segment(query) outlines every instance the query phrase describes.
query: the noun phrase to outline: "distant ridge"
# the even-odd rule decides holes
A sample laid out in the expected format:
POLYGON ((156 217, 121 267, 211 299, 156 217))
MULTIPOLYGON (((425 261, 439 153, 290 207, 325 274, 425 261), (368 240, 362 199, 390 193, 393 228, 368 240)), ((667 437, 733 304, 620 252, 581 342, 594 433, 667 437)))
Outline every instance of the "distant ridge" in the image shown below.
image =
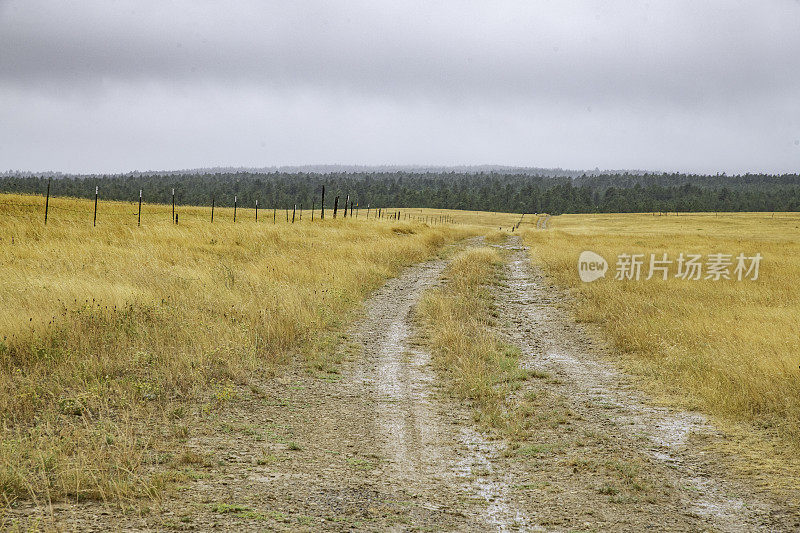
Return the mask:
POLYGON ((35 172, 10 170, 0 173, 0 176, 26 176, 83 177, 103 175, 112 176, 193 174, 226 174, 241 173, 258 174, 281 173, 336 174, 347 173, 439 173, 444 174, 448 173, 471 174, 492 173, 512 175, 525 175, 547 177, 568 177, 575 178, 583 176, 617 175, 621 174, 634 175, 654 174, 658 172, 641 170, 601 170, 597 168, 590 170, 583 170, 484 164, 486 165, 367 165, 318 164, 314 165, 295 165, 252 167, 221 166, 217 167, 202 167, 189 169, 133 171, 118 173, 67 173, 52 171, 35 172))
POLYGON ((251 168, 245 167, 218 167, 186 170, 182 172, 218 172, 222 173, 237 172, 266 173, 278 172, 291 173, 317 173, 321 174, 340 173, 394 173, 398 172, 421 173, 454 173, 469 174, 492 173, 545 176, 554 177, 578 177, 584 175, 624 174, 642 175, 653 171, 635 170, 583 170, 486 164, 482 165, 355 165, 333 164, 318 164, 316 165, 293 165, 251 168))

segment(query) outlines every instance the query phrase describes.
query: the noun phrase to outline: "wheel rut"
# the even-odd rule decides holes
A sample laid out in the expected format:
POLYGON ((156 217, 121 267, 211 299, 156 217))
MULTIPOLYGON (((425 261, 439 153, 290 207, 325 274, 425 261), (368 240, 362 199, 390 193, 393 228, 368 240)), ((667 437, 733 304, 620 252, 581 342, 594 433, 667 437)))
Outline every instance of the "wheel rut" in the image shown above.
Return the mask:
POLYGON ((366 305, 366 317, 355 329, 354 337, 363 347, 366 357, 353 374, 353 379, 365 385, 369 394, 375 398, 374 423, 377 439, 387 464, 386 473, 391 482, 425 498, 430 508, 454 510, 466 518, 457 528, 507 530, 525 528, 527 518, 508 498, 509 489, 501 467, 501 445, 490 441, 472 427, 465 407, 452 403, 441 390, 427 349, 414 343, 413 312, 422 295, 437 284, 447 263, 442 259, 411 268, 401 277, 391 281, 366 305))

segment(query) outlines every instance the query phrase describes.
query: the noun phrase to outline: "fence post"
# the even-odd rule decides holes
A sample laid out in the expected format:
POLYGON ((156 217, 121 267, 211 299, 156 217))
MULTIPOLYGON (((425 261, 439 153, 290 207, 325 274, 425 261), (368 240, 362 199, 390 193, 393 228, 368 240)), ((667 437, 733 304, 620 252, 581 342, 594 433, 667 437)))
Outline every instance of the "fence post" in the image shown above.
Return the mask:
POLYGON ((172 188, 172 216, 173 222, 177 224, 175 214, 175 190, 176 189, 172 188))
POLYGON ((314 219, 315 202, 315 199, 312 199, 312 203, 311 218, 312 223, 314 219))
POLYGON ((142 195, 142 189, 140 189, 139 199, 139 203, 138 216, 137 226, 140 226, 141 220, 141 215, 142 195))
POLYGON ((48 181, 46 197, 45 213, 44 218, 44 224, 46 225, 47 223, 49 207, 49 199, 51 183, 52 178, 50 177, 49 176, 48 181))
POLYGON ((213 195, 212 197, 211 216, 211 223, 213 223, 214 215, 215 199, 213 195))
POLYGON ((291 219, 292 225, 295 221, 295 217, 297 206, 297 204, 294 204, 292 212, 292 221, 291 219))
POLYGON ((255 222, 259 221, 258 220, 258 200, 255 200, 255 222))
POLYGON ((237 204, 237 197, 235 194, 234 199, 234 208, 233 221, 235 224, 236 220, 237 204))
POLYGON ((352 219, 353 213, 353 201, 351 201, 350 204, 350 215, 352 219))
POLYGON ((371 204, 368 204, 367 209, 368 209, 366 218, 369 219, 370 205, 371 204))
POLYGON ((273 207, 273 224, 277 223, 276 222, 276 207, 273 207))
POLYGON ((338 205, 339 196, 336 196, 335 199, 334 209, 333 214, 333 218, 335 219, 337 215, 338 205))
POLYGON ((324 220, 325 210, 324 206, 325 192, 325 187, 323 184, 322 188, 321 205, 321 220, 324 220))
POLYGON ((350 198, 349 193, 346 197, 346 199, 344 205, 344 213, 343 218, 346 218, 347 216, 348 206, 350 202, 350 198))
POLYGON ((96 225, 97 211, 98 204, 99 186, 96 186, 95 197, 94 208, 93 227, 97 226, 96 225))

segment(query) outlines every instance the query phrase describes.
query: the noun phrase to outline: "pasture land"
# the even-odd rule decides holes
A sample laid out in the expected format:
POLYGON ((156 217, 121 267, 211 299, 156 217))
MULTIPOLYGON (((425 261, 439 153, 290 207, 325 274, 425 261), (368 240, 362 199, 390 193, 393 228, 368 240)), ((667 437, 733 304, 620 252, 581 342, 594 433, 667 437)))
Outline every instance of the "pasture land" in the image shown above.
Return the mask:
MULTIPOLYGON (((598 325, 621 354, 621 362, 664 400, 712 414, 731 432, 743 431, 741 453, 751 458, 750 468, 792 468, 795 473, 800 468, 794 456, 800 441, 800 356, 800 215, 793 213, 710 213, 704 214, 657 216, 646 214, 563 215, 551 218, 548 231, 526 231, 525 238, 533 258, 557 284, 571 288, 577 298, 577 319, 598 325), (676 260, 680 254, 762 254, 758 280, 687 280, 675 278, 676 264, 665 281, 660 273, 646 281, 650 253, 676 260), (609 261, 607 276, 591 283, 582 283, 578 276, 578 255, 585 250, 595 251, 609 261), (619 254, 646 254, 641 280, 615 280, 615 262, 619 254), (745 436, 752 425, 760 429, 757 441, 745 436)), ((791 480, 778 474, 771 481, 785 486, 791 480)))
POLYGON ((318 209, 312 224, 309 210, 289 225, 284 211, 261 210, 256 224, 253 209, 238 209, 235 225, 232 209, 216 209, 210 224, 210 208, 178 207, 179 224, 173 224, 170 205, 144 205, 139 228, 136 203, 101 202, 96 227, 92 227, 93 201, 51 197, 48 224, 43 224, 43 197, 2 194, 0 221, 0 437, 0 493, 5 497, 118 499, 159 490, 159 480, 139 477, 140 465, 159 461, 161 443, 184 435, 189 406, 200 406, 200 415, 231 399, 231 383, 247 383, 249 376, 298 357, 312 373, 335 373, 338 355, 334 350, 342 329, 365 296, 406 266, 435 254, 444 244, 476 233, 473 227, 369 220, 334 218, 330 209, 321 223, 318 209))
MULTIPOLYGON (((728 437, 713 440, 749 474, 784 493, 797 488, 800 399, 798 368, 800 309, 800 216, 794 214, 612 215, 560 215, 538 230, 536 215, 400 208, 402 220, 349 218, 294 213, 278 210, 242 208, 216 208, 212 225, 209 207, 178 207, 179 224, 173 224, 170 205, 144 205, 139 227, 137 203, 101 202, 96 227, 92 226, 93 201, 51 197, 49 224, 43 225, 43 197, 0 194, 0 492, 5 502, 97 499, 124 502, 140 496, 155 497, 206 472, 217 472, 220 484, 231 465, 191 442, 198 428, 214 439, 213 427, 239 428, 254 439, 282 417, 305 442, 291 439, 255 462, 255 469, 283 469, 287 475, 305 467, 295 460, 278 466, 274 454, 295 454, 313 465, 327 464, 329 450, 311 450, 317 431, 340 431, 331 419, 321 426, 284 398, 319 397, 319 411, 339 421, 374 418, 375 392, 360 380, 360 372, 394 354, 389 367, 401 372, 411 345, 394 349, 392 333, 419 329, 449 396, 468 406, 478 427, 508 442, 507 459, 529 449, 536 461, 553 454, 552 472, 561 471, 561 454, 587 454, 586 441, 572 443, 574 430, 616 432, 606 406, 580 403, 595 376, 561 364, 557 351, 563 347, 582 369, 600 368, 592 343, 573 332, 570 312, 615 346, 613 357, 659 402, 711 414, 728 437), (619 254, 732 254, 763 255, 758 280, 691 280, 669 279, 614 280, 615 261, 619 254), (407 266, 443 253, 444 246, 480 234, 486 243, 407 271, 413 275, 394 280, 371 330, 388 344, 359 359, 348 333, 366 298, 407 266), (577 256, 589 249, 609 261, 607 276, 589 284, 578 281, 577 256), (339 383, 347 383, 358 402, 340 398, 339 383), (531 267, 512 227, 522 221, 516 232, 530 248, 531 267), (229 415, 254 422, 229 425, 229 415), (437 286, 431 264, 445 274, 437 286), (403 302, 402 312, 392 309, 392 297, 403 302), (569 289, 573 301, 549 282, 569 289)), ((634 439, 618 450, 613 440, 597 440, 596 456, 640 454, 634 439)), ((405 375, 409 391, 429 390, 433 378, 421 370, 405 375)), ((218 436, 244 457, 255 448, 226 434, 218 436)), ((386 445, 378 431, 371 441, 349 443, 371 449, 386 445)), ((606 506, 607 493, 594 491, 588 499, 606 506)), ((407 412, 438 406, 413 400, 407 412)), ((665 502, 654 500, 653 516, 661 516, 665 502)), ((507 475, 529 476, 509 462, 507 475)), ((393 420, 396 405, 388 401, 385 420, 393 420)), ((654 485, 660 478, 659 467, 647 473, 654 485)), ((625 407, 633 414, 641 409, 637 399, 625 407)), ((700 458, 695 443, 682 452, 700 458)), ((377 366, 377 382, 391 378, 377 366)), ((643 501, 634 483, 629 497, 643 501)), ((543 494, 535 493, 531 505, 541 505, 543 494)), ((643 424, 657 433, 658 419, 643 424)), ((198 496, 190 491, 183 496, 194 504, 198 496)), ((677 492, 669 496, 671 506, 681 499, 677 492)), ((562 481, 568 488, 572 465, 562 481)), ((551 516, 561 517, 560 503, 551 516)))
MULTIPOLYGON (((428 221, 434 221, 441 217, 447 217, 455 223, 491 228, 498 230, 508 231, 514 225, 521 221, 521 226, 530 225, 535 226, 537 215, 531 214, 508 213, 483 211, 472 211, 449 209, 415 208, 400 208, 401 216, 406 213, 410 216, 417 217, 428 217, 428 221)), ((386 210, 391 212, 391 209, 386 210)))

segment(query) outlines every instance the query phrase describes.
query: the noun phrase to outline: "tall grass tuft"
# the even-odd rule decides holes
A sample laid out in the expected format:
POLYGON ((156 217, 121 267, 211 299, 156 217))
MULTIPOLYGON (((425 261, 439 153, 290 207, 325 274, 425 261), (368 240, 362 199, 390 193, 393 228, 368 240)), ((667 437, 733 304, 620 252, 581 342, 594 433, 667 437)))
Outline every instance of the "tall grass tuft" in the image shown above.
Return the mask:
POLYGON ((446 282, 443 287, 431 290, 424 297, 419 307, 424 333, 431 347, 435 363, 439 370, 448 376, 449 389, 458 398, 469 401, 473 405, 476 421, 506 437, 523 438, 530 426, 530 421, 511 398, 511 394, 527 376, 526 372, 518 367, 519 352, 517 348, 503 343, 495 332, 494 301, 491 285, 497 282, 502 258, 496 248, 482 247, 466 250, 457 255, 445 271, 446 282))

